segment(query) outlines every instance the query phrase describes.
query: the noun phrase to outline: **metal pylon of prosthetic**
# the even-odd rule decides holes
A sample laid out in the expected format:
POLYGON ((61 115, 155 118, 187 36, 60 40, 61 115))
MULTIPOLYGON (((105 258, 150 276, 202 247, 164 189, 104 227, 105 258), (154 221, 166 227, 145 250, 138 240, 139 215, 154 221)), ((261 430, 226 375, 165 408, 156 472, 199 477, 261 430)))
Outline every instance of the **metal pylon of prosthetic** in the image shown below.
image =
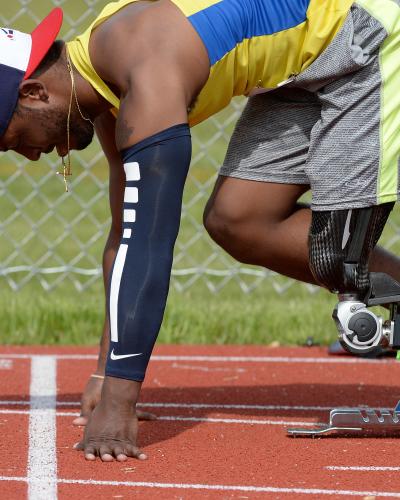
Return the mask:
MULTIPOLYGON (((354 354, 365 354, 372 353, 382 347, 389 347, 400 350, 400 284, 388 275, 381 273, 369 273, 370 287, 365 297, 361 298, 350 295, 341 295, 332 315, 338 329, 339 339, 344 349, 354 354), (385 320, 372 311, 367 309, 373 306, 386 306, 389 310, 389 319, 385 320)), ((342 434, 359 434, 363 435, 380 434, 389 434, 400 433, 400 400, 394 409, 352 408, 337 408, 331 410, 328 424, 316 424, 314 428, 293 428, 287 429, 288 434, 294 436, 317 436, 335 433, 342 434)))

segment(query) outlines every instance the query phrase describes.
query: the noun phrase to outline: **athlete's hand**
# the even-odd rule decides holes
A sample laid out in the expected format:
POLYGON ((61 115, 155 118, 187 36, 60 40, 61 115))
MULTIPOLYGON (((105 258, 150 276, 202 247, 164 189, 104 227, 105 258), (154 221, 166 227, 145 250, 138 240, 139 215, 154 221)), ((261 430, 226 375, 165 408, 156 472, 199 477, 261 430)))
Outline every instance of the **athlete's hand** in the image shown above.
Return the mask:
POLYGON ((147 457, 137 446, 138 419, 134 409, 140 388, 140 383, 111 377, 107 377, 102 392, 102 398, 93 411, 85 428, 83 440, 75 446, 77 450, 83 451, 87 460, 95 460, 98 456, 104 461, 125 461, 129 456, 143 460, 147 457))
MULTIPOLYGON (((73 420, 73 425, 80 426, 85 426, 87 423, 94 409, 100 401, 103 383, 103 379, 93 377, 89 377, 82 395, 81 402, 80 416, 73 420)), ((139 410, 136 410, 136 417, 140 420, 149 421, 158 419, 155 414, 139 410)))

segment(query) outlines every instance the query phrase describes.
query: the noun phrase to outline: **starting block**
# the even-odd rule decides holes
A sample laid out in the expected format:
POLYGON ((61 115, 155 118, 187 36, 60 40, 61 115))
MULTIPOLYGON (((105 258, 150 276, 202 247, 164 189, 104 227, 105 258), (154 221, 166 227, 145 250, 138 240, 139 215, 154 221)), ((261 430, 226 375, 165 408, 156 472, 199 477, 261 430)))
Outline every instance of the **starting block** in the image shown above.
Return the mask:
POLYGON ((287 433, 292 436, 312 437, 330 434, 337 434, 382 435, 400 433, 400 400, 394 410, 386 409, 358 408, 337 408, 330 411, 329 424, 315 424, 315 428, 288 428, 287 433))

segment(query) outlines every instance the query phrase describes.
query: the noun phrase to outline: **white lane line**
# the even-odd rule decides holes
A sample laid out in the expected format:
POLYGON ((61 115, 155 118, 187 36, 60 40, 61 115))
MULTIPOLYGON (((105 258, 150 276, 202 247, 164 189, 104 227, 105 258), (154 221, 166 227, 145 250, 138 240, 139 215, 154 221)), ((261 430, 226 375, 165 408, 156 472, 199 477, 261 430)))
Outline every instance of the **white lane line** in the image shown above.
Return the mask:
POLYGON ((278 420, 267 420, 245 419, 234 419, 212 418, 191 417, 173 416, 159 416, 156 420, 175 421, 190 421, 197 422, 216 423, 237 424, 260 425, 277 425, 284 426, 288 425, 292 426, 296 425, 305 426, 312 426, 314 427, 319 425, 313 422, 306 422, 278 420))
POLYGON ((221 367, 215 366, 211 367, 196 365, 181 364, 174 362, 170 368, 176 369, 189 370, 193 370, 207 372, 215 372, 217 371, 222 372, 245 373, 248 371, 244 368, 230 367, 221 367))
POLYGON ((324 468, 328 470, 341 471, 394 471, 400 471, 400 467, 390 466, 327 466, 324 468))
MULTIPOLYGON (((56 359, 75 360, 97 360, 99 356, 92 354, 59 354, 55 353, 53 354, 51 353, 47 355, 56 359)), ((44 356, 48 354, 33 353, 17 354, 8 354, 4 353, 4 354, 0 353, 0 359, 30 359, 36 356, 44 356)))
MULTIPOLYGON (((138 403, 137 406, 143 408, 157 408, 161 409, 165 408, 170 409, 187 409, 194 410, 198 409, 233 410, 246 410, 269 411, 297 411, 301 412, 310 411, 318 411, 325 412, 330 411, 335 408, 339 408, 349 410, 366 410, 371 409, 382 411, 390 409, 389 405, 384 407, 370 406, 364 403, 361 403, 355 406, 348 406, 339 404, 328 406, 323 406, 287 405, 269 405, 235 404, 229 404, 193 403, 160 403, 156 402, 152 403, 148 402, 149 403, 138 403)), ((66 406, 80 406, 80 401, 72 402, 65 402, 61 401, 56 404, 61 407, 66 406)), ((21 405, 26 404, 22 401, 20 402, 6 401, 4 405, 10 404, 21 405)), ((0 401, 0 406, 4 404, 0 401)))
MULTIPOLYGON (((320 406, 272 405, 225 404, 191 403, 172 403, 144 402, 142 403, 138 403, 136 406, 150 408, 165 408, 188 409, 225 409, 252 410, 277 410, 310 411, 328 411, 332 409, 334 405, 327 407, 320 406)), ((30 401, 22 400, 0 400, 0 406, 28 405, 30 401)), ((57 406, 80 406, 80 401, 57 401, 57 406)), ((348 409, 368 408, 368 405, 360 405, 355 407, 345 407, 348 409)), ((387 407, 383 408, 374 408, 375 409, 387 409, 387 407)))
MULTIPOLYGON (((245 419, 231 419, 199 417, 169 416, 157 416, 158 421, 164 420, 165 421, 181 421, 183 422, 187 421, 211 423, 241 424, 254 425, 277 425, 284 426, 288 425, 315 426, 321 425, 313 422, 290 421, 282 420, 267 420, 245 419)), ((0 414, 18 414, 27 415, 31 414, 31 410, 18 410, 0 409, 0 414)), ((80 415, 79 412, 56 412, 55 415, 62 417, 76 417, 80 415)))
POLYGON ((1 406, 8 406, 17 405, 21 405, 25 406, 26 405, 30 405, 30 401, 26 400, 1 400, 0 403, 1 406))
MULTIPOLYGON (((158 403, 156 402, 152 403, 138 403, 138 406, 149 408, 166 408, 189 409, 220 409, 227 410, 225 409, 252 410, 269 410, 310 411, 329 411, 336 406, 333 405, 328 407, 320 406, 286 405, 269 405, 235 404, 188 403, 158 403)), ((356 407, 345 407, 348 409, 357 409, 363 407, 369 408, 365 405, 361 405, 356 407)), ((58 404, 63 405, 63 402, 58 404)))
POLYGON ((0 409, 0 414, 6 414, 25 415, 30 415, 32 411, 28 410, 18 410, 4 409, 0 409))
MULTIPOLYGON (((400 493, 395 492, 375 491, 342 490, 332 489, 303 488, 241 485, 196 484, 190 483, 168 483, 117 481, 84 480, 64 479, 59 479, 56 481, 60 484, 98 485, 99 486, 122 486, 142 488, 163 489, 178 489, 220 491, 231 491, 254 492, 299 494, 312 495, 332 495, 358 497, 373 496, 391 498, 400 498, 400 493)), ((26 482, 28 478, 22 477, 14 477, 0 476, 0 481, 11 481, 26 482)))
MULTIPOLYGON (((156 421, 165 421, 188 422, 220 423, 229 424, 263 425, 293 426, 305 426, 316 427, 324 424, 320 424, 313 422, 290 421, 282 420, 268 420, 246 419, 233 419, 198 417, 170 416, 157 416, 156 421)), ((70 417, 79 416, 79 413, 75 412, 57 412, 57 416, 66 416, 70 417)))
MULTIPOLYGON (((391 364, 400 366, 398 362, 393 359, 372 359, 349 357, 334 357, 330 358, 324 357, 304 357, 260 356, 182 356, 153 355, 150 360, 163 362, 180 361, 223 362, 231 363, 243 362, 260 363, 296 363, 341 364, 391 364)), ((97 360, 98 355, 62 354, 54 354, 53 357, 62 360, 97 360)), ((0 354, 0 358, 19 359, 29 359, 36 354, 0 354)))
MULTIPOLYGON (((327 406, 282 405, 229 404, 193 403, 174 403, 144 402, 136 404, 138 407, 147 408, 151 408, 186 409, 194 410, 198 409, 244 410, 275 411, 320 411, 324 412, 332 410, 334 408, 344 408, 348 410, 368 409, 372 407, 362 403, 356 406, 335 405, 327 406)), ((25 406, 31 404, 27 400, 0 400, 0 406, 25 406)), ((79 407, 81 403, 78 401, 56 401, 57 407, 79 407)), ((382 411, 388 409, 388 406, 384 407, 376 407, 374 405, 372 409, 382 411)), ((2 412, 13 412, 13 410, 0 410, 0 414, 2 412)))
POLYGON ((151 359, 155 361, 190 361, 213 362, 231 362, 235 363, 240 362, 278 363, 316 363, 339 364, 380 363, 391 363, 396 364, 395 360, 381 360, 349 357, 337 358, 332 358, 318 357, 320 358, 302 357, 274 356, 183 356, 154 355, 151 359))
MULTIPOLYGON (((194 410, 198 409, 233 410, 246 410, 269 411, 297 411, 301 412, 310 411, 318 411, 325 412, 330 411, 335 408, 344 408, 347 410, 366 410, 372 408, 380 411, 387 410, 390 406, 382 407, 371 406, 361 403, 356 406, 348 406, 339 404, 328 406, 314 406, 292 405, 259 405, 237 404, 216 404, 194 403, 138 403, 137 406, 143 408, 156 408, 160 409, 164 408, 171 409, 187 409, 194 410)), ((61 401, 56 403, 58 407, 69 407, 80 406, 81 402, 65 402, 61 401)), ((23 401, 19 402, 11 402, 4 402, 5 407, 7 404, 14 405, 25 404, 23 401)), ((0 406, 4 404, 0 401, 0 406)))
POLYGON ((29 425, 29 446, 27 471, 28 485, 28 500, 57 500, 57 467, 56 444, 56 359, 52 356, 33 356, 31 363, 31 371, 29 425))
POLYGON ((0 370, 11 370, 13 367, 14 362, 12 360, 8 359, 0 359, 0 370))

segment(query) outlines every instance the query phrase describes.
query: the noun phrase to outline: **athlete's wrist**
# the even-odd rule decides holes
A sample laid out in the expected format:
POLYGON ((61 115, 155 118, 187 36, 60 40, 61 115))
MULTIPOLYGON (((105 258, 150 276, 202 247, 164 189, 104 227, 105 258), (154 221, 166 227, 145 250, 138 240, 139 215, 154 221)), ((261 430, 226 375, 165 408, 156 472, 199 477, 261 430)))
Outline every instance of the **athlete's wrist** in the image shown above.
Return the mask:
POLYGON ((138 400, 142 383, 140 382, 109 376, 105 376, 102 392, 102 400, 112 403, 118 404, 120 406, 126 404, 132 407, 138 400))
POLYGON ((101 344, 97 362, 97 366, 95 372, 96 374, 105 375, 105 373, 107 361, 108 350, 109 348, 108 344, 106 345, 105 346, 103 342, 101 344))

